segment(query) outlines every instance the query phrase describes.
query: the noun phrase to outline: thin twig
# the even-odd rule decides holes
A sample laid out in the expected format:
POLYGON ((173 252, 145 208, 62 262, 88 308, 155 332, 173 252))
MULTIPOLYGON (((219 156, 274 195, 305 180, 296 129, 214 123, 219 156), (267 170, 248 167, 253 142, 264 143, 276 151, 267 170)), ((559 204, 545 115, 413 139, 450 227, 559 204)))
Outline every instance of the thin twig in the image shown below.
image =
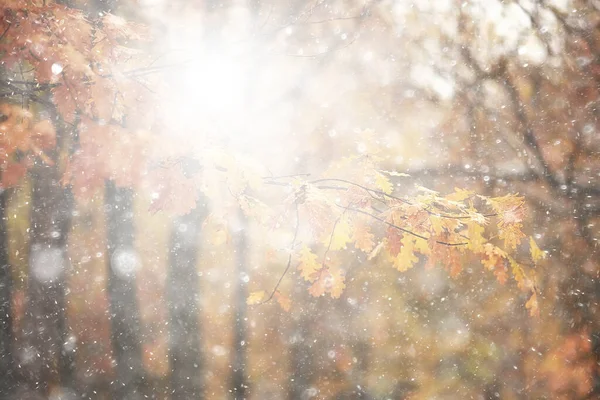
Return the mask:
MULTIPOLYGON (((331 247, 336 228, 343 215, 344 215, 345 211, 335 220, 330 236, 327 248, 325 252, 324 253, 321 265, 324 269, 326 259, 331 247)), ((348 209, 347 207, 346 210, 348 209)))
POLYGON ((278 289, 282 281, 286 275, 290 268, 294 249, 298 234, 300 222, 298 205, 299 204, 295 203, 296 219, 296 223, 294 235, 293 239, 292 239, 290 251, 287 264, 285 269, 271 293, 269 297, 265 300, 256 305, 261 305, 266 303, 270 301, 274 296, 278 289))
POLYGON ((12 24, 9 23, 7 27, 2 34, 1 36, 0 34, 0 40, 2 40, 7 33, 10 28, 11 28, 12 24))
MULTIPOLYGON (((392 228, 397 229, 403 232, 429 242, 430 238, 411 231, 391 223, 382 218, 362 210, 354 208, 345 208, 348 210, 363 214, 368 216, 387 225, 392 228)), ((448 246, 459 246, 468 245, 468 242, 463 242, 453 243, 436 240, 436 243, 448 246)))

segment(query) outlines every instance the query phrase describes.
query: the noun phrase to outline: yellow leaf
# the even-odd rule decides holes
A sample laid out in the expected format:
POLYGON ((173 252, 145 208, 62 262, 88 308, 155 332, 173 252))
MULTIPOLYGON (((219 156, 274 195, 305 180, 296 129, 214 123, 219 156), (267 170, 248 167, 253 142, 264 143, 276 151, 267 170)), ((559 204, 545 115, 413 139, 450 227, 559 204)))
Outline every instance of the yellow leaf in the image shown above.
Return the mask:
POLYGON ((534 292, 526 304, 526 309, 528 309, 531 317, 532 316, 539 317, 539 308, 538 303, 537 294, 538 293, 534 292))
POLYGON ((309 294, 310 294, 314 297, 318 297, 322 296, 326 293, 327 289, 325 285, 324 272, 326 271, 320 271, 314 274, 317 276, 313 283, 309 289, 309 294))
POLYGON ((512 271, 514 278, 517 283, 517 284, 520 289, 524 289, 525 287, 525 279, 524 272, 521 266, 511 257, 509 259, 511 265, 512 271))
POLYGON ((402 247, 396 258, 394 260, 394 267, 401 272, 406 271, 414 266, 414 263, 418 261, 418 259, 415 255, 415 241, 417 238, 411 235, 404 235, 402 239, 402 247))
POLYGON ((342 216, 336 225, 332 233, 332 237, 329 238, 331 244, 330 244, 329 248, 334 251, 344 249, 347 243, 351 241, 351 236, 350 238, 351 230, 351 226, 347 217, 346 216, 342 216))
POLYGON ((505 284, 507 277, 507 270, 505 262, 508 258, 507 254, 499 248, 489 243, 486 243, 483 248, 484 248, 484 255, 483 253, 481 261, 485 268, 493 272, 496 277, 501 284, 505 284))
POLYGON ((393 191, 393 186, 388 177, 378 172, 376 174, 375 181, 375 185, 382 191, 387 194, 391 194, 393 191))
POLYGON ((339 298, 343 292, 346 286, 345 283, 345 275, 343 271, 339 268, 330 268, 329 271, 331 280, 328 290, 332 298, 339 298))
POLYGON ((313 282, 316 278, 315 273, 319 271, 322 267, 321 263, 317 262, 317 256, 313 253, 309 247, 305 245, 300 251, 299 256, 300 263, 298 267, 302 278, 303 278, 307 281, 313 282))
POLYGON ((387 240, 385 239, 384 239, 371 251, 368 257, 368 260, 371 260, 378 256, 378 255, 381 251, 386 245, 387 240))
POLYGON ((250 293, 250 294, 247 299, 247 303, 248 305, 252 305, 260 303, 264 297, 266 293, 265 291, 257 291, 250 293))
POLYGON ((468 232, 469 242, 467 247, 474 252, 481 252, 486 241, 482 234, 484 233, 485 229, 483 226, 478 223, 472 222, 468 222, 468 232))
POLYGON ((455 188, 455 192, 451 194, 446 196, 446 199, 453 201, 462 201, 472 196, 474 193, 471 191, 458 188, 455 188))
POLYGON ((533 261, 536 262, 546 257, 546 253, 544 251, 540 250, 532 236, 531 238, 530 236, 530 250, 531 256, 533 261))
POLYGON ((380 170, 379 172, 386 174, 390 176, 399 177, 410 177, 410 175, 405 173, 401 173, 396 171, 384 170, 380 170))
POLYGON ((504 246, 514 250, 521 241, 522 238, 526 236, 521 230, 521 223, 516 223, 512 224, 503 224, 501 228, 499 223, 500 232, 499 237, 504 240, 504 246))
POLYGON ((432 230, 432 234, 437 235, 441 234, 444 230, 444 226, 442 220, 442 218, 436 215, 431 215, 430 218, 430 222, 432 230))
POLYGON ((363 252, 368 253, 373 249, 374 245, 374 235, 371 233, 370 228, 367 224, 362 221, 357 220, 354 224, 354 229, 352 239, 354 243, 356 248, 363 251, 363 252))
POLYGON ((274 295, 274 296, 276 300, 280 306, 284 311, 289 312, 291 308, 291 301, 289 297, 285 295, 278 291, 276 291, 274 295))
POLYGON ((318 297, 322 296, 326 293, 330 294, 332 298, 339 298, 345 288, 345 276, 343 271, 339 268, 326 268, 317 273, 317 278, 309 289, 309 293, 314 297, 318 297))
POLYGON ((428 255, 431 253, 431 249, 429 248, 428 243, 427 241, 419 238, 415 238, 414 247, 415 251, 419 253, 424 255, 428 255))

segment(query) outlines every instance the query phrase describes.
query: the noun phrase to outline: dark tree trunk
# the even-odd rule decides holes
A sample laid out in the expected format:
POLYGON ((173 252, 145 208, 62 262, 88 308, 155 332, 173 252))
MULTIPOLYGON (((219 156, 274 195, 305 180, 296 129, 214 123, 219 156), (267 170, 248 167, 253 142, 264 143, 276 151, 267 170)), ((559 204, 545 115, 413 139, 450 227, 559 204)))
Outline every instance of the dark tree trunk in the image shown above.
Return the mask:
POLYGON ((7 225, 6 212, 8 192, 4 189, 0 189, 0 228, 0 372, 0 399, 3 399, 14 390, 14 368, 12 348, 14 342, 13 331, 11 302, 12 300, 12 280, 9 262, 7 225))
POLYGON ((248 276, 247 269, 247 244, 246 221, 244 216, 240 213, 239 221, 241 229, 235 233, 234 245, 236 260, 234 303, 234 343, 233 350, 231 392, 234 399, 239 400, 246 399, 248 396, 247 392, 248 386, 246 371, 246 364, 247 356, 246 351, 248 343, 246 318, 247 312, 248 276))
POLYGON ((134 244, 135 231, 134 227, 133 198, 133 190, 128 188, 117 188, 113 182, 107 182, 106 188, 105 207, 107 225, 108 295, 110 306, 111 336, 113 355, 116 364, 114 381, 112 382, 113 400, 130 400, 143 398, 141 390, 144 378, 141 354, 141 337, 140 316, 136 293, 136 273, 140 263, 134 244))
POLYGON ((32 388, 44 393, 53 385, 60 385, 64 388, 73 385, 74 369, 74 344, 70 337, 70 331, 66 317, 66 271, 68 267, 67 242, 71 219, 73 203, 71 194, 63 188, 60 182, 60 172, 56 165, 50 166, 40 162, 32 169, 32 187, 30 221, 30 245, 29 256, 28 301, 25 318, 24 341, 25 345, 19 362, 32 388))
POLYGON ((313 361, 312 350, 307 333, 310 332, 311 320, 306 315, 298 314, 294 323, 289 339, 289 352, 290 376, 288 390, 288 400, 302 399, 314 397, 317 393, 311 393, 311 383, 313 376, 313 361))
POLYGON ((185 216, 176 218, 173 225, 170 243, 169 266, 166 289, 166 293, 169 315, 169 342, 170 382, 171 395, 173 399, 203 399, 203 378, 202 374, 203 360, 201 349, 201 336, 199 324, 199 307, 198 303, 200 296, 197 268, 198 252, 198 242, 205 206, 198 202, 197 207, 185 216))

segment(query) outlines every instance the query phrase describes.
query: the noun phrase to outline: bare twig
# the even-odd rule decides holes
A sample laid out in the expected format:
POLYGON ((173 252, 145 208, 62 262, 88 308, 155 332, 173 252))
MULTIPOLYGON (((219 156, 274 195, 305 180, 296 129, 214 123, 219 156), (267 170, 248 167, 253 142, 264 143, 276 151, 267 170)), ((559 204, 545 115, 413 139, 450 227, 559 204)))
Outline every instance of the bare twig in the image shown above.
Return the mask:
MULTIPOLYGON (((352 208, 348 208, 346 209, 352 211, 366 215, 391 227, 398 230, 424 240, 429 241, 430 238, 411 231, 396 225, 389 222, 384 219, 360 209, 352 208)), ((436 240, 435 242, 442 245, 451 246, 459 246, 468 245, 468 242, 463 242, 453 243, 441 241, 436 240)))
POLYGON ((294 236, 291 243, 290 251, 286 267, 272 291, 269 297, 265 300, 256 305, 261 305, 266 303, 270 301, 274 296, 278 289, 282 281, 288 272, 290 268, 294 249, 298 235, 300 222, 298 204, 295 202, 296 224, 295 229, 294 236))

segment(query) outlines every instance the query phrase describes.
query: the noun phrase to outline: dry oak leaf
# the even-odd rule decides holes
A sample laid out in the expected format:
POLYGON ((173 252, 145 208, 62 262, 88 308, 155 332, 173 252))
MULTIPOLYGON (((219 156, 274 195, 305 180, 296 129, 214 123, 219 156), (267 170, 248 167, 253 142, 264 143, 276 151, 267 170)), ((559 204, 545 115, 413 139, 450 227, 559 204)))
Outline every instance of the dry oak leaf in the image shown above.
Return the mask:
POLYGON ((276 300, 280 306, 285 312, 289 312, 291 309, 291 299, 287 296, 283 294, 279 291, 274 292, 274 296, 276 300))
POLYGON ((370 228, 368 224, 361 220, 355 220, 353 226, 354 228, 352 236, 352 242, 354 242, 355 247, 363 252, 368 253, 372 250, 375 245, 374 240, 374 236, 371 232, 370 228))
POLYGON ((298 270, 300 271, 301 277, 307 281, 312 282, 316 279, 316 273, 322 269, 322 264, 317 261, 317 257, 308 246, 304 245, 301 249, 299 253, 299 259, 300 263, 298 266, 298 270))
POLYGON ((528 309, 531 317, 532 316, 539 317, 539 308, 538 303, 537 294, 538 293, 534 292, 526 304, 526 309, 528 309))
POLYGON ((401 241, 402 246, 398 254, 394 260, 393 264, 396 269, 401 272, 408 271, 406 270, 411 269, 418 260, 415 254, 415 241, 417 238, 411 235, 404 235, 401 241))
POLYGON ((346 244, 352 240, 350 236, 352 227, 349 220, 347 216, 342 215, 334 226, 334 228, 328 241, 329 245, 329 249, 333 251, 340 250, 346 248, 346 244))
POLYGON ((504 284, 508 278, 506 261, 508 260, 508 255, 504 251, 497 247, 487 242, 484 247, 484 255, 483 253, 481 261, 485 268, 493 272, 496 277, 501 284, 504 284))
POLYGON ((544 251, 540 250, 532 236, 531 238, 530 236, 530 251, 531 257, 534 262, 536 262, 546 257, 546 253, 544 251))
POLYGON ((248 297, 246 301, 248 305, 252 305, 259 304, 262 300, 266 294, 267 293, 263 290, 264 291, 259 291, 251 292, 248 297))
POLYGON ((309 289, 309 293, 314 297, 318 297, 322 296, 326 293, 330 294, 332 298, 339 298, 345 288, 345 273, 339 268, 335 268, 324 268, 320 271, 316 273, 317 277, 316 279, 309 289))
POLYGON ((393 186, 389 178, 385 175, 381 173, 377 172, 375 178, 375 186, 379 189, 386 194, 391 194, 393 191, 393 186))

